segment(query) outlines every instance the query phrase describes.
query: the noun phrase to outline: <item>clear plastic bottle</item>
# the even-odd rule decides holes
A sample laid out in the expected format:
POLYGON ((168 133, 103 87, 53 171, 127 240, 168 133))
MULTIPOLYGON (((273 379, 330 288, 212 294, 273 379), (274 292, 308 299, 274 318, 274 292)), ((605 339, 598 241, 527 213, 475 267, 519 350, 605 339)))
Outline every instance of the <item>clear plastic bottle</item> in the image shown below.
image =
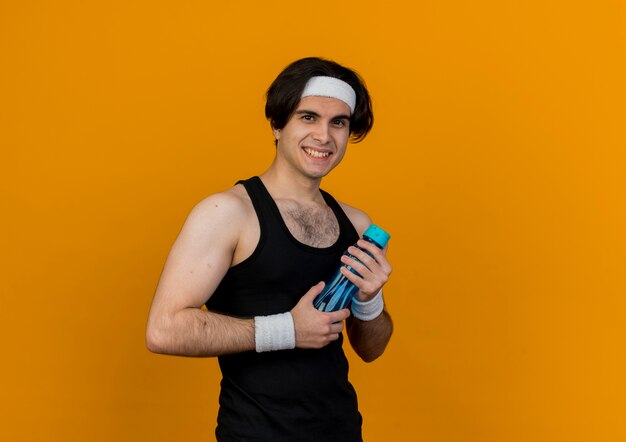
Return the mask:
MULTIPOLYGON (((328 312, 340 310, 349 306, 353 298, 359 289, 341 273, 341 267, 345 267, 353 273, 360 276, 353 268, 343 263, 340 266, 332 277, 326 284, 322 292, 315 299, 313 304, 320 311, 328 312)), ((380 249, 384 248, 391 236, 378 226, 371 224, 363 235, 363 239, 375 245, 380 249)), ((358 259, 346 251, 344 254, 358 261, 358 259)), ((359 247, 355 244, 354 246, 362 250, 371 256, 371 254, 366 250, 359 247)))

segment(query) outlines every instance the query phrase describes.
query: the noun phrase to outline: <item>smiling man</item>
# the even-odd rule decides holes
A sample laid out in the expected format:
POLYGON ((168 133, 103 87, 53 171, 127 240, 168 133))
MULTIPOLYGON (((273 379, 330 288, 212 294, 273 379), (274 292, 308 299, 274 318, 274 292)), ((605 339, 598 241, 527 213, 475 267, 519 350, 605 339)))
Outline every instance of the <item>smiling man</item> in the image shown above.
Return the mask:
POLYGON ((148 321, 147 344, 152 352, 190 356, 217 356, 223 376, 216 434, 218 441, 361 441, 361 420, 355 391, 348 379, 348 363, 342 348, 344 323, 351 346, 364 361, 372 361, 382 354, 392 334, 392 322, 384 306, 381 290, 391 271, 385 252, 359 238, 371 222, 365 212, 339 202, 320 188, 321 181, 343 158, 349 140, 360 141, 367 135, 373 124, 370 97, 360 77, 351 70, 325 59, 305 58, 290 64, 274 81, 268 91, 265 111, 275 136, 276 154, 274 161, 261 175, 242 181, 226 191, 207 197, 193 208, 168 257, 155 294, 148 321), (311 304, 341 261, 357 269, 359 276, 346 270, 345 275, 360 288, 351 309, 321 313, 311 304), (341 255, 346 249, 364 264, 341 255), (350 245, 357 243, 371 255, 350 245))

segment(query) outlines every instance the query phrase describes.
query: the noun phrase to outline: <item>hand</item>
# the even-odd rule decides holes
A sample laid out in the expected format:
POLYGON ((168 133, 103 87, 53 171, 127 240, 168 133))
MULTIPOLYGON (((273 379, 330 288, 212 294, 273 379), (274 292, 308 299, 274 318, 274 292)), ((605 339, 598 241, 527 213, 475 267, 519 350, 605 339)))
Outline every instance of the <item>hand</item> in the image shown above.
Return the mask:
POLYGON ((359 301, 366 302, 373 298, 387 281, 392 270, 390 265, 385 256, 386 248, 383 251, 371 243, 362 239, 356 243, 359 247, 368 251, 372 256, 369 255, 359 248, 352 246, 348 248, 348 253, 354 256, 357 260, 345 255, 342 256, 341 261, 355 270, 361 277, 356 275, 345 267, 341 267, 342 274, 358 287, 359 291, 356 296, 359 301))
POLYGON ((291 311, 295 328, 296 348, 322 348, 332 341, 337 340, 344 327, 343 321, 350 316, 350 309, 344 309, 334 312, 321 312, 313 306, 313 302, 316 296, 321 293, 324 287, 324 282, 321 282, 314 286, 303 296, 295 307, 291 311))

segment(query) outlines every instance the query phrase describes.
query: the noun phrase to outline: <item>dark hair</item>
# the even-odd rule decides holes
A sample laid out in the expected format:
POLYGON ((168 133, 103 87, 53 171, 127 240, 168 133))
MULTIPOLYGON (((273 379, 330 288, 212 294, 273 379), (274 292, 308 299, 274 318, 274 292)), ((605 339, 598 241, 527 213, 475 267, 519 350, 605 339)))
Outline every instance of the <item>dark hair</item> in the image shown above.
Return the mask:
POLYGON ((362 141, 373 126, 373 116, 370 96, 363 80, 357 73, 332 61, 314 57, 299 59, 287 66, 277 77, 270 86, 266 94, 267 98, 265 109, 265 114, 273 129, 283 129, 300 102, 301 96, 306 84, 311 77, 318 76, 325 76, 334 77, 344 81, 352 87, 356 94, 356 102, 355 109, 350 118, 350 137, 353 142, 362 141))

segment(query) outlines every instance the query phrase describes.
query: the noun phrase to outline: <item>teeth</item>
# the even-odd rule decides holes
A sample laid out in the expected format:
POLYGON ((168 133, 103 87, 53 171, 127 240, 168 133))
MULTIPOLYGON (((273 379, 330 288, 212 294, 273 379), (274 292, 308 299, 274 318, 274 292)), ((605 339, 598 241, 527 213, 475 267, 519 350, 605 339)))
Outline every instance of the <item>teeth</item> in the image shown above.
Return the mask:
POLYGON ((328 152, 319 152, 308 148, 304 148, 305 152, 309 155, 316 158, 324 158, 329 156, 331 154, 328 152))

